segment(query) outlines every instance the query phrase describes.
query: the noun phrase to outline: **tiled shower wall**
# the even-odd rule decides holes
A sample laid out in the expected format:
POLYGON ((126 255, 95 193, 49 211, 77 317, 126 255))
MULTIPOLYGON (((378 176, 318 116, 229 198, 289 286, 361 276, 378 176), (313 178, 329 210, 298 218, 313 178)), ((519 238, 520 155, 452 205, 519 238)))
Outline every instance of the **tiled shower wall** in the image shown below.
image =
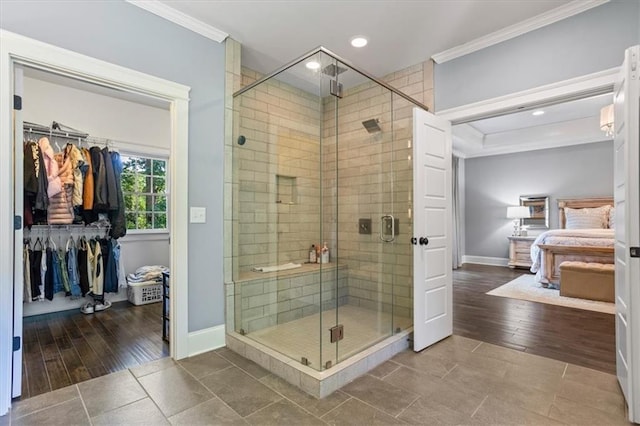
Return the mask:
MULTIPOLYGON (((235 212, 234 244, 239 254, 235 267, 241 272, 257 266, 306 261, 310 244, 327 241, 334 257, 338 255, 342 264, 349 265, 348 285, 349 303, 373 309, 381 309, 410 318, 412 303, 412 251, 409 241, 411 234, 412 177, 411 152, 412 124, 412 104, 373 83, 368 83, 346 90, 340 102, 338 124, 339 164, 336 160, 334 97, 323 99, 272 79, 244 94, 235 132, 248 138, 246 144, 240 148, 234 143, 233 161, 240 209, 235 212), (390 213, 399 219, 399 233, 394 244, 381 244, 379 238, 380 215, 390 213), (368 135, 361 121, 378 117, 383 132, 368 135), (358 218, 371 218, 372 235, 358 234, 358 218), (320 223, 321 174, 324 224, 320 223), (320 136, 323 140, 322 152, 324 163, 320 171, 320 136)), ((433 109, 432 62, 425 62, 386 76, 385 81, 433 109)), ((242 67, 242 86, 249 84, 261 76, 242 67)))
MULTIPOLYGON (((237 238, 237 265, 240 275, 256 266, 278 265, 289 262, 302 262, 307 261, 310 245, 319 243, 320 227, 320 133, 321 105, 320 97, 272 79, 240 95, 238 135, 246 137, 245 145, 235 145, 233 159, 239 184, 235 206, 238 221, 237 238)), ((249 85, 261 76, 243 67, 242 72, 242 86, 249 85)))

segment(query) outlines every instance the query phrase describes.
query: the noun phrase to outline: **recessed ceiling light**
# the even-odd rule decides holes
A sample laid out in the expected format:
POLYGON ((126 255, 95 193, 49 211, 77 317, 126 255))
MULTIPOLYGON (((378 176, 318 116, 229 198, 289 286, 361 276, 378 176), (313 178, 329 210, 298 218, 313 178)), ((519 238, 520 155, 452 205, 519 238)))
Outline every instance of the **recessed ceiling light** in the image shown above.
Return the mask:
POLYGON ((368 41, 365 37, 361 36, 356 36, 351 39, 351 45, 354 47, 358 48, 363 47, 367 45, 368 41))
POLYGON ((536 116, 540 116, 546 113, 544 112, 546 111, 541 110, 537 110, 532 113, 532 115, 536 116))
POLYGON ((316 61, 310 61, 306 63, 306 67, 311 70, 316 70, 320 68, 320 63, 316 61))

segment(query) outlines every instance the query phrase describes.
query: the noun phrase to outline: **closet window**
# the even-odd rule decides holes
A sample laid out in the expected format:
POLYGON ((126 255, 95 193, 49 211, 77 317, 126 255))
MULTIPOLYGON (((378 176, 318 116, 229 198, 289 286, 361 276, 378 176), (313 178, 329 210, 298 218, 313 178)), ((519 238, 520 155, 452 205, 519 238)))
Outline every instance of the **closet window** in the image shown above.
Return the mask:
POLYGON ((123 168, 122 177, 122 188, 124 196, 126 221, 128 230, 168 230, 167 219, 168 215, 167 194, 167 159, 150 158, 146 157, 122 155, 123 168))

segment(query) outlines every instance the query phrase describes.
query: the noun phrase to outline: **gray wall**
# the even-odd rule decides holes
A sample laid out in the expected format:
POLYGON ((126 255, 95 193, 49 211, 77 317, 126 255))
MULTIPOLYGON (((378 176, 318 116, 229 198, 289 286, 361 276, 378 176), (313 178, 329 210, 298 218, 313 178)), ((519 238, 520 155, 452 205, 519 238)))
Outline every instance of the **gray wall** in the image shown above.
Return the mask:
POLYGON ((509 40, 436 66, 434 71, 435 107, 437 111, 536 87, 619 66, 622 62, 625 49, 640 43, 640 2, 636 0, 615 0, 577 15, 509 40))
POLYGON ((189 225, 189 331, 195 331, 224 323, 224 303, 222 265, 222 224, 223 175, 224 63, 224 45, 214 42, 122 1, 96 2, 3 2, 0 6, 0 27, 4 29, 116 64, 190 86, 189 139, 189 169, 173 171, 175 173, 189 173, 189 205, 207 207, 207 224, 189 225))
POLYGON ((520 195, 548 195, 550 199, 550 220, 551 228, 558 228, 557 198, 613 196, 613 149, 611 141, 504 155, 465 159, 466 212, 465 216, 466 240, 466 255, 508 258, 508 243, 507 236, 511 235, 513 222, 506 218, 506 208, 510 205, 518 205, 520 195))

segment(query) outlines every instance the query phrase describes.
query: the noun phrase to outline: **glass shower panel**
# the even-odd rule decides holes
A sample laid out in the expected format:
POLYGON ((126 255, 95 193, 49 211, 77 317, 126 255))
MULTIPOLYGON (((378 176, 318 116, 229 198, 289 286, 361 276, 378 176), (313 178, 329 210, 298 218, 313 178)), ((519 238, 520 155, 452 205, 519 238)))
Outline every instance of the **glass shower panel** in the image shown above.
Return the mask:
POLYGON ((339 362, 390 336, 393 330, 393 289, 396 257, 395 252, 396 241, 407 233, 400 225, 394 206, 394 170, 392 144, 393 137, 392 92, 370 80, 344 64, 338 64, 338 69, 345 69, 337 78, 343 86, 342 95, 337 104, 337 178, 338 244, 340 251, 340 261, 348 275, 347 296, 339 308, 337 322, 343 326, 343 340, 337 341, 339 362))
MULTIPOLYGON (((235 123, 233 156, 235 189, 233 198, 234 224, 234 254, 233 258, 235 323, 236 331, 268 347, 317 370, 321 370, 320 337, 321 286, 321 264, 309 263, 311 246, 323 243, 322 198, 322 132, 323 110, 329 89, 321 73, 325 54, 319 53, 296 64, 234 98, 235 123)), ((260 77, 245 70, 245 85, 260 77)))

